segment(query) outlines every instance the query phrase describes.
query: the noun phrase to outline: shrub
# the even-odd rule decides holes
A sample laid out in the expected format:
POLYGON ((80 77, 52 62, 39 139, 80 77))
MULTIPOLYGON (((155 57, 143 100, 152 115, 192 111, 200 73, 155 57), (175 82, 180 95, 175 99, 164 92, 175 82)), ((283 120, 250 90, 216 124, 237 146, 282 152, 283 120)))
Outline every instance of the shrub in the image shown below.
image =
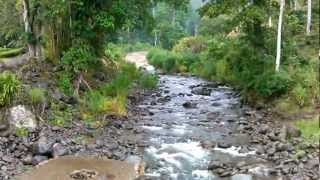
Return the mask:
POLYGON ((105 109, 104 104, 106 100, 105 96, 104 96, 98 91, 90 91, 85 94, 85 105, 86 110, 87 110, 94 113, 101 113, 105 111, 105 109))
POLYGON ((97 63, 97 59, 94 53, 95 52, 93 48, 87 43, 81 40, 76 40, 73 44, 75 45, 74 46, 70 48, 65 52, 64 53, 61 61, 63 65, 64 65, 66 69, 70 70, 75 73, 88 69, 88 67, 92 66, 97 63))
POLYGON ((205 50, 206 48, 206 40, 204 37, 200 36, 195 36, 191 37, 187 37, 183 38, 180 40, 178 42, 173 48, 173 51, 177 53, 199 53, 205 50))
POLYGON ((56 126, 60 126, 65 127, 69 126, 72 121, 72 120, 74 109, 73 109, 70 107, 62 107, 65 106, 61 104, 51 103, 51 115, 49 118, 50 123, 56 126))
POLYGON ((28 95, 30 102, 31 100, 31 103, 35 105, 36 104, 38 104, 44 102, 45 100, 46 93, 44 89, 40 88, 32 88, 28 91, 28 95))
POLYGON ((4 71, 6 72, 0 73, 0 106, 3 106, 11 101, 18 91, 21 84, 16 75, 8 71, 4 71))
POLYGON ((292 97, 295 102, 301 107, 305 105, 308 101, 309 96, 308 96, 306 88, 303 87, 299 84, 295 86, 291 92, 292 97))
POLYGON ((139 84, 141 88, 146 89, 154 89, 157 85, 158 81, 158 77, 156 75, 150 74, 144 74, 144 76, 143 74, 139 80, 139 84))
POLYGON ((150 64, 156 67, 157 68, 161 68, 163 67, 163 63, 166 59, 168 55, 168 51, 159 49, 155 49, 151 50, 147 56, 148 59, 150 64))
POLYGON ((253 81, 249 84, 249 88, 251 88, 261 96, 264 97, 276 97, 282 95, 286 93, 290 90, 291 87, 293 82, 291 78, 286 72, 282 72, 276 73, 272 72, 270 73, 266 73, 260 76, 259 76, 253 81))
POLYGON ((175 54, 168 54, 166 58, 162 63, 162 67, 165 72, 169 73, 174 72, 178 69, 177 66, 177 62, 179 57, 175 54))
POLYGON ((85 96, 85 110, 89 112, 90 113, 97 114, 104 113, 122 116, 126 114, 126 96, 125 96, 118 95, 114 97, 109 97, 105 96, 101 93, 98 91, 91 91, 93 92, 88 92, 85 96))
POLYGON ((120 116, 125 116, 127 114, 126 109, 126 97, 122 96, 116 96, 118 97, 107 99, 105 100, 104 105, 104 111, 109 114, 120 116))
POLYGON ((68 95, 72 95, 73 91, 73 86, 72 84, 73 78, 72 74, 69 73, 65 71, 59 73, 58 81, 58 85, 59 89, 65 94, 68 95))

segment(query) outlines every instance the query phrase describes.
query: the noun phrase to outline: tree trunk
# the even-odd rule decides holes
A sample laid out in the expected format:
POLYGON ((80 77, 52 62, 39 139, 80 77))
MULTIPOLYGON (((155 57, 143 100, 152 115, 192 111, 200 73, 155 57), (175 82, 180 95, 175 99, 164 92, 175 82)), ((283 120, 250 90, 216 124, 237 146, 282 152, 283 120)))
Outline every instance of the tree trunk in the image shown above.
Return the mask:
POLYGON ((285 0, 280 0, 280 10, 278 24, 278 30, 277 43, 277 47, 276 64, 276 72, 279 72, 280 68, 281 49, 281 44, 282 40, 281 42, 282 32, 282 25, 284 10, 285 4, 285 0))
POLYGON ((172 16, 172 24, 175 24, 176 22, 176 11, 177 10, 173 9, 172 16))
POLYGON ((294 0, 294 10, 297 11, 298 9, 298 0, 294 0))
POLYGON ((310 35, 311 29, 311 21, 312 17, 311 19, 312 13, 312 0, 308 0, 308 4, 307 7, 308 5, 307 10, 308 8, 307 13, 307 21, 306 32, 307 36, 310 35))
MULTIPOLYGON (((29 17, 30 17, 29 6, 29 1, 27 0, 23 0, 23 17, 25 33, 27 33, 29 35, 33 35, 32 29, 32 25, 31 25, 29 17)), ((27 43, 28 48, 29 56, 32 57, 36 56, 36 49, 34 45, 32 43, 28 42, 27 43)))
POLYGON ((273 26, 272 22, 272 18, 270 14, 268 21, 268 27, 272 28, 271 27, 273 26))

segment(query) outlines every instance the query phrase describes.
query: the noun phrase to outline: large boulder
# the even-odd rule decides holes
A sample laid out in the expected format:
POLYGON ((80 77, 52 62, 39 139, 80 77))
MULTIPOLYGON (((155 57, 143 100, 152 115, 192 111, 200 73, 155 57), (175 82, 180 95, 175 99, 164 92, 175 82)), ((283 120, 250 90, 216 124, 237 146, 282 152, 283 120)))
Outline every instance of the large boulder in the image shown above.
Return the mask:
POLYGON ((37 128, 37 124, 36 119, 34 114, 24 106, 23 105, 19 105, 14 107, 13 106, 10 110, 9 108, 9 113, 7 119, 10 125, 16 128, 26 128, 29 130, 34 130, 37 128))

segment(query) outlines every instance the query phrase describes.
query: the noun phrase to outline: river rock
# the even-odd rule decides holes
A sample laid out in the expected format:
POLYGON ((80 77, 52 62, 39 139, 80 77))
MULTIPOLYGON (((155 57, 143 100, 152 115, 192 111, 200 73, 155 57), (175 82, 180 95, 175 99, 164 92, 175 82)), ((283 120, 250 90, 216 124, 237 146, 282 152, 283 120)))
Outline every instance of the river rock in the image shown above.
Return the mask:
POLYGON ((30 130, 34 130, 37 128, 37 124, 36 120, 35 115, 24 106, 23 105, 20 105, 13 107, 9 110, 9 114, 8 119, 9 123, 16 128, 26 128, 30 130))
POLYGON ((211 95, 212 90, 208 88, 204 87, 197 87, 193 88, 191 92, 194 94, 198 95, 209 96, 211 95))
POLYGON ((27 155, 22 159, 22 163, 25 165, 32 165, 33 161, 33 156, 30 154, 27 155))
POLYGON ((47 138, 43 136, 42 137, 41 136, 37 142, 33 144, 33 154, 38 155, 51 155, 52 153, 52 143, 48 142, 47 138))
POLYGON ((197 106, 197 104, 195 103, 193 103, 189 101, 184 103, 183 102, 183 107, 189 109, 198 107, 197 106))
POLYGON ((52 156, 55 158, 61 156, 67 155, 68 153, 67 147, 66 149, 62 144, 58 143, 55 143, 52 147, 52 156))
POLYGON ((289 124, 287 126, 286 124, 287 134, 289 137, 300 137, 301 135, 301 131, 294 126, 295 125, 289 124))
POLYGON ((37 165, 42 162, 48 160, 48 157, 46 156, 37 155, 33 157, 32 163, 33 165, 37 165))
POLYGON ((208 167, 208 170, 215 170, 224 166, 223 165, 221 162, 217 161, 213 161, 211 162, 210 163, 208 167))
POLYGON ((218 142, 218 147, 221 148, 230 148, 231 146, 231 144, 226 142, 218 142))

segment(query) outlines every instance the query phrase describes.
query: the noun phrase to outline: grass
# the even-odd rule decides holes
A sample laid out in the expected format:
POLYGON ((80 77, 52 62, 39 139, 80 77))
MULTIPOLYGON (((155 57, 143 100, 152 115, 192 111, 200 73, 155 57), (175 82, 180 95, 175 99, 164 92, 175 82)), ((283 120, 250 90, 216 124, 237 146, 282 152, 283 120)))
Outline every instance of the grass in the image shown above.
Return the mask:
POLYGON ((294 123, 296 127, 300 130, 301 130, 303 138, 307 141, 314 143, 319 143, 320 135, 320 131, 319 116, 317 116, 311 119, 307 119, 299 120, 294 123))
POLYGON ((38 104, 44 102, 46 97, 46 93, 45 89, 39 88, 32 88, 28 91, 28 95, 30 102, 31 100, 31 103, 35 105, 36 104, 38 104))
POLYGON ((5 58, 12 57, 22 54, 22 53, 24 50, 24 48, 0 48, 0 58, 5 58))

